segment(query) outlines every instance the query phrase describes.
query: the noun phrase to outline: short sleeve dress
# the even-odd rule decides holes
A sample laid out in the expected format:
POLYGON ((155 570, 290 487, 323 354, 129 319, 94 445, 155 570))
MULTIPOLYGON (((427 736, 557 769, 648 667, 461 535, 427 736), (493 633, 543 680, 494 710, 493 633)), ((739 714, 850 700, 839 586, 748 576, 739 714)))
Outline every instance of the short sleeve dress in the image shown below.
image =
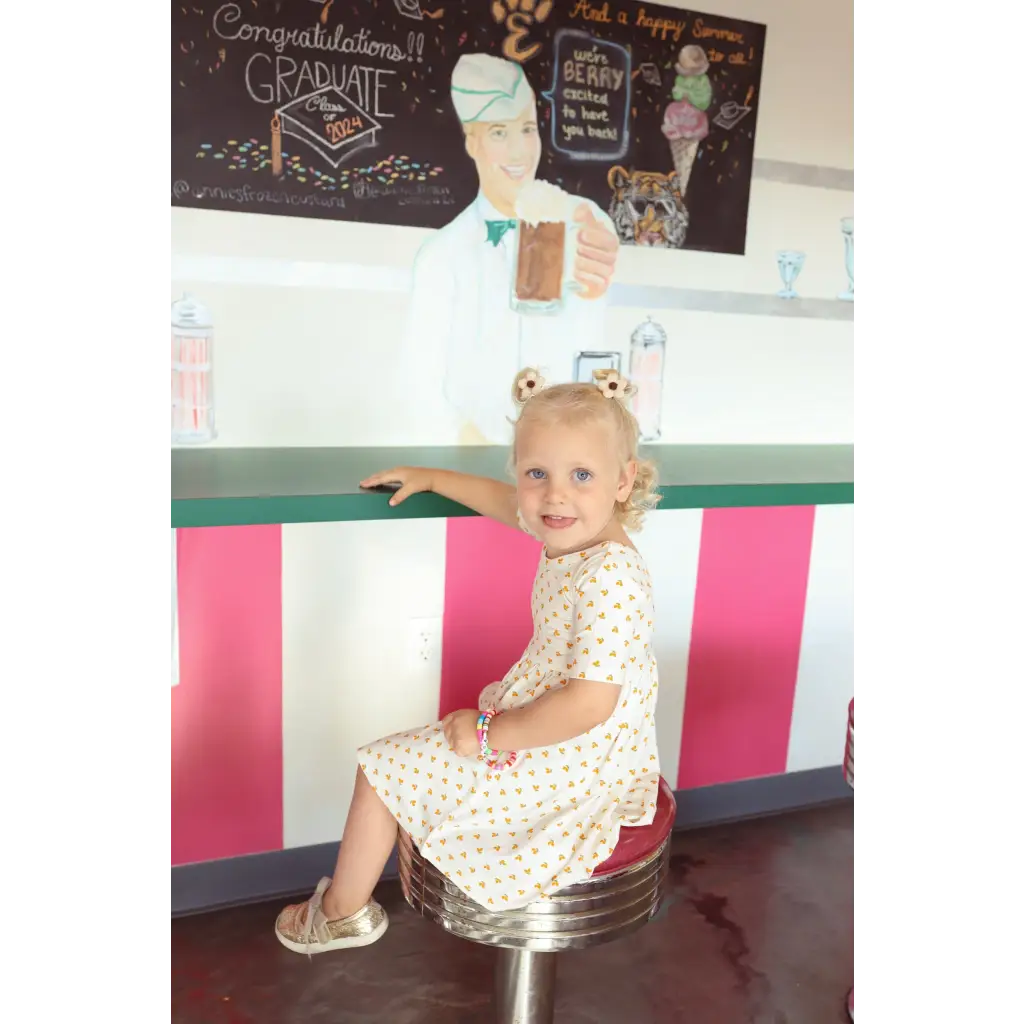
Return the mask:
POLYGON ((523 751, 515 765, 504 772, 488 771, 479 757, 457 757, 446 742, 440 723, 384 738, 359 749, 359 763, 372 786, 426 858, 472 899, 488 909, 515 909, 588 878, 615 847, 620 827, 651 823, 658 795, 659 765, 655 728, 658 675, 652 644, 654 613, 649 572, 634 548, 607 541, 588 550, 559 557, 542 556, 532 591, 533 634, 525 653, 500 682, 487 685, 480 694, 479 708, 516 709, 574 677, 619 686, 619 699, 611 718, 591 731, 560 744, 523 751))

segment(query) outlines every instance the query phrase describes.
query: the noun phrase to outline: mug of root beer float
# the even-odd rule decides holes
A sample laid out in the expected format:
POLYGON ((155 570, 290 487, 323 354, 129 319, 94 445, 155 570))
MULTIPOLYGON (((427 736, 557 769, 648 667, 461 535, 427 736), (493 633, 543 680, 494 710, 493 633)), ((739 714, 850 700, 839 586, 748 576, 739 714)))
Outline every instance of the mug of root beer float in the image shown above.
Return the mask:
POLYGON ((575 261, 576 239, 579 226, 573 219, 573 200, 564 190, 547 181, 535 180, 525 186, 517 198, 514 255, 514 272, 511 289, 511 306, 514 311, 524 314, 554 315, 562 310, 565 291, 578 291, 579 287, 572 276, 572 268, 575 261))

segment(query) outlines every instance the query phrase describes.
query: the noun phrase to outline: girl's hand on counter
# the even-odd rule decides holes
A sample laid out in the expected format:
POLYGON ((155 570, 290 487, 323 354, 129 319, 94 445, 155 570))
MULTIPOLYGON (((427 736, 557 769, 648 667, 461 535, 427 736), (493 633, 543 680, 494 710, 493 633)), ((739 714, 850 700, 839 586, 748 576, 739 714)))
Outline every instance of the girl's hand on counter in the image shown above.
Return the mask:
POLYGON ((397 467, 371 476, 361 482, 362 487, 378 487, 398 484, 398 489, 388 504, 396 506, 414 493, 430 491, 481 514, 518 529, 516 490, 511 484, 489 478, 448 470, 433 468, 397 467))
POLYGON ((370 488, 398 484, 399 488, 389 500, 390 506, 396 506, 413 494, 433 490, 433 470, 416 467, 396 467, 373 475, 361 481, 360 486, 364 488, 370 488))

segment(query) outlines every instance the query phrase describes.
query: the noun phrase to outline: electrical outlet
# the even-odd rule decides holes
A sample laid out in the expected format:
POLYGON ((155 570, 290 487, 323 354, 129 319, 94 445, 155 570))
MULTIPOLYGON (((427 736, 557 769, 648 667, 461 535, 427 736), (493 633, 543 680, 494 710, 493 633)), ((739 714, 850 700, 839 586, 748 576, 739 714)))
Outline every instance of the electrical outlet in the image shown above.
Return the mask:
POLYGON ((441 631, 441 617, 411 619, 409 623, 408 644, 409 659, 412 666, 418 669, 440 667, 441 631))

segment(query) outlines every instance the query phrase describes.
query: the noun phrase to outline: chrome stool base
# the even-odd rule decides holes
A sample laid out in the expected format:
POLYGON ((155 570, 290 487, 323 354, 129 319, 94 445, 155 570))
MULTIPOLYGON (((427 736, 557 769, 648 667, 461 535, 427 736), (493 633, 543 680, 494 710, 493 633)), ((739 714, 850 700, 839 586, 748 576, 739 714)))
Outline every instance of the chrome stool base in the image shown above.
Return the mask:
POLYGON ((549 899, 538 900, 519 910, 492 912, 471 900, 435 866, 423 858, 407 833, 400 829, 398 844, 399 875, 406 901, 415 910, 458 937, 497 948, 496 993, 497 1024, 553 1024, 557 951, 584 948, 604 943, 638 930, 659 911, 664 894, 669 867, 670 836, 644 858, 613 872, 561 889, 549 899))
POLYGON ((553 1024, 557 962, 557 954, 552 952, 538 952, 505 947, 498 950, 495 981, 496 1024, 553 1024))

